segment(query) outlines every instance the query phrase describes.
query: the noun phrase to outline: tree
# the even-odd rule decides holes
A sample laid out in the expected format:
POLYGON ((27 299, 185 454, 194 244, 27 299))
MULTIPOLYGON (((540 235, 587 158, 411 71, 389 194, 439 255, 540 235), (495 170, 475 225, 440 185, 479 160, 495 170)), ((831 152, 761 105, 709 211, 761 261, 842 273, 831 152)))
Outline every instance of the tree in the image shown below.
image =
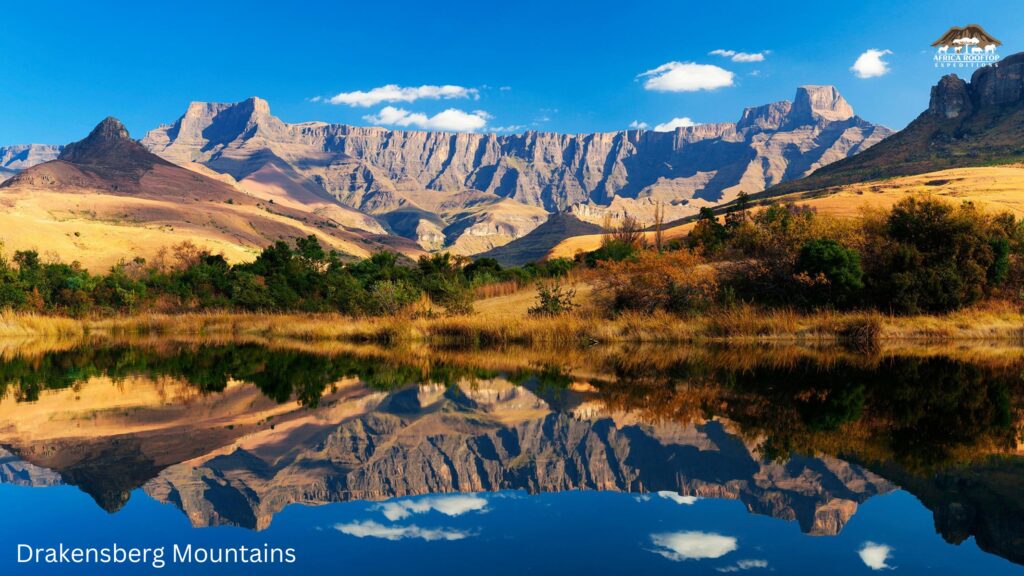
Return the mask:
POLYGON ((698 221, 686 238, 686 246, 692 249, 699 249, 705 254, 712 254, 718 251, 724 244, 728 237, 728 231, 725 226, 719 223, 713 211, 707 207, 702 207, 699 212, 698 221))
POLYGON ((968 202, 955 208, 942 201, 927 197, 911 197, 897 203, 889 214, 881 231, 885 237, 872 240, 882 245, 873 252, 882 255, 869 275, 878 304, 898 312, 942 312, 957 309, 978 301, 1004 278, 1003 269, 1008 257, 1008 244, 1004 250, 1005 233, 998 220, 988 216, 968 202))
POLYGON ((818 305, 832 305, 838 307, 847 307, 857 304, 864 288, 863 274, 858 253, 830 239, 817 239, 808 242, 802 247, 795 267, 798 277, 805 286, 805 291, 811 303, 818 305))
POLYGON ((564 289, 557 281, 551 284, 542 282, 537 282, 537 305, 528 309, 528 314, 536 316, 556 316, 574 311, 579 306, 575 302, 576 289, 564 289))

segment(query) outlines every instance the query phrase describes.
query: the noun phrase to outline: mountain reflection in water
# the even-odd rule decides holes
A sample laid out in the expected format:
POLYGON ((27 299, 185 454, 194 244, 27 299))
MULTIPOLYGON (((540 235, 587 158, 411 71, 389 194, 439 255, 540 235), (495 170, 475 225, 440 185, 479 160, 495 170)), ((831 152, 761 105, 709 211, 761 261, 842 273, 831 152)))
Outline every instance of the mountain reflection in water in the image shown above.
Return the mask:
POLYGON ((233 525, 262 531, 288 505, 384 500, 432 494, 516 491, 552 493, 583 489, 664 495, 685 503, 700 498, 740 500, 751 513, 793 521, 808 535, 837 535, 867 499, 901 489, 914 494, 934 515, 936 529, 952 544, 973 536, 982 550, 1024 564, 1024 466, 1019 458, 1024 387, 1020 354, 892 353, 786 348, 596 348, 569 351, 429 349, 299 343, 121 342, 5 353, 0 364, 0 482, 34 486, 75 485, 111 513, 123 508, 135 488, 184 512, 193 526, 233 525))

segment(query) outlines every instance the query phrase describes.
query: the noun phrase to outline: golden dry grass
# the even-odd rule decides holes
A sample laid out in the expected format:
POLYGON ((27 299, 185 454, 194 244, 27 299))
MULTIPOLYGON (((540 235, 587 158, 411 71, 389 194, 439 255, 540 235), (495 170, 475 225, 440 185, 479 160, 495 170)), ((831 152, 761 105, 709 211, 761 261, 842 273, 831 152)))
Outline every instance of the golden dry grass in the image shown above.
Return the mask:
POLYGON ((208 312, 173 315, 154 314, 81 320, 6 312, 0 315, 0 338, 142 335, 193 335, 202 337, 319 340, 410 342, 443 342, 474 345, 545 344, 576 346, 597 343, 720 342, 743 343, 793 343, 807 345, 818 343, 851 342, 861 343, 915 341, 920 343, 1005 340, 1017 342, 1024 339, 1024 314, 1010 305, 990 304, 944 315, 891 316, 875 312, 832 312, 803 313, 791 310, 771 310, 742 306, 705 315, 682 317, 665 313, 645 314, 625 313, 611 319, 589 308, 557 317, 533 317, 524 311, 534 304, 533 290, 524 290, 509 296, 488 299, 477 303, 477 313, 459 316, 393 317, 353 317, 334 314, 260 314, 208 312))
MULTIPOLYGON (((970 201, 993 212, 1007 211, 1019 217, 1024 216, 1024 195, 1019 191, 1024 190, 1024 165, 1004 165, 990 167, 958 168, 911 176, 792 194, 775 198, 774 202, 793 202, 814 207, 819 213, 844 218, 858 217, 865 208, 889 208, 907 195, 927 193, 937 198, 956 203, 970 201)), ((549 252, 549 257, 573 257, 576 253, 593 251, 601 246, 602 235, 587 235, 565 239, 549 252)), ((665 240, 684 237, 692 227, 693 223, 667 228, 664 233, 665 240)), ((647 233, 648 242, 653 242, 653 233, 647 233)))

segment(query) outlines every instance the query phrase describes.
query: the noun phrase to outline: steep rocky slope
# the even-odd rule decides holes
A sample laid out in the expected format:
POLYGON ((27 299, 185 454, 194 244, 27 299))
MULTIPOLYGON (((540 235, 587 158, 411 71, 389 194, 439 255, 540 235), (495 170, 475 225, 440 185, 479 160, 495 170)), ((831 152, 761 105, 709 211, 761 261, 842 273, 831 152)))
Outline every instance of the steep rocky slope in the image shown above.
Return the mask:
POLYGON ((141 141, 148 149, 179 165, 197 163, 234 177, 244 189, 258 183, 277 198, 305 202, 330 202, 374 216, 393 233, 415 240, 424 248, 478 253, 520 237, 544 222, 548 213, 571 210, 579 217, 599 223, 610 208, 612 216, 630 213, 645 219, 657 202, 663 203, 670 218, 683 217, 703 206, 733 199, 740 191, 756 192, 784 180, 801 177, 820 167, 870 147, 891 132, 859 118, 834 88, 826 86, 799 87, 793 102, 784 101, 745 110, 739 122, 682 127, 668 133, 632 130, 609 133, 577 135, 532 132, 510 135, 402 131, 312 122, 288 125, 272 115, 266 102, 256 97, 236 104, 192 103, 177 122, 153 130, 141 141))
POLYGON ((920 174, 947 169, 1019 162, 1024 159, 1024 52, 1004 58, 997 67, 981 67, 973 73, 968 83, 954 74, 945 76, 932 88, 928 109, 903 130, 862 154, 836 162, 815 172, 812 176, 775 186, 764 194, 769 196, 900 176, 920 174))
POLYGON ((249 259, 263 247, 279 239, 316 235, 325 245, 354 256, 364 256, 377 249, 390 246, 414 254, 419 250, 400 239, 342 227, 329 219, 301 207, 270 205, 220 178, 216 179, 178 166, 151 153, 129 137, 127 130, 114 118, 105 119, 82 141, 67 145, 56 159, 29 167, 0 185, 0 238, 9 249, 36 249, 42 252, 54 252, 66 261, 77 260, 89 267, 103 268, 120 260, 137 256, 152 257, 161 249, 188 239, 222 253, 231 260, 249 259))

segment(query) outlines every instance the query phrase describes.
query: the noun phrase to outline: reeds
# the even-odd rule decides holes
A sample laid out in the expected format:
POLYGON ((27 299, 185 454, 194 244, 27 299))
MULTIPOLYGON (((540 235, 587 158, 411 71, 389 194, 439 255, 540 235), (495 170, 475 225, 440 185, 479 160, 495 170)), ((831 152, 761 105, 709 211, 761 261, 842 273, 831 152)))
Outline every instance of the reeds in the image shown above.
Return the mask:
POLYGON ((557 316, 536 317, 523 314, 490 315, 353 317, 334 314, 268 314, 209 312, 172 315, 151 314, 95 319, 75 319, 14 312, 0 312, 0 338, 12 337, 167 334, 233 337, 285 338, 303 340, 341 340, 357 342, 428 342, 475 346, 547 344, 570 346, 622 342, 672 343, 689 342, 841 343, 868 346, 880 341, 944 342, 970 340, 1024 340, 1024 314, 1010 305, 991 304, 945 315, 894 316, 873 312, 847 312, 825 311, 806 313, 785 309, 763 309, 745 305, 692 315, 624 313, 614 317, 605 317, 592 310, 557 316))

